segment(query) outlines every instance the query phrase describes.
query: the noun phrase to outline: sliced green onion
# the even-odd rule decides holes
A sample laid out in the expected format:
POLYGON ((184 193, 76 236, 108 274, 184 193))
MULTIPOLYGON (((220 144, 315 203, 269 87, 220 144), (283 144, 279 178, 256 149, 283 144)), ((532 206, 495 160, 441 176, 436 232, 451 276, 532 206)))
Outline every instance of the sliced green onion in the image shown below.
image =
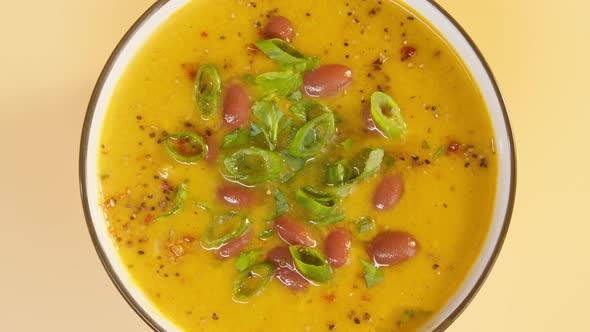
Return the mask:
POLYGON ((328 261, 318 250, 309 247, 298 245, 288 247, 294 260, 297 270, 304 276, 312 281, 321 282, 325 282, 331 280, 333 276, 332 274, 332 270, 328 261))
POLYGON ((275 38, 275 39, 260 40, 254 43, 256 47, 268 56, 272 60, 284 67, 293 67, 299 71, 307 71, 315 69, 319 66, 319 57, 307 57, 295 49, 288 43, 283 40, 275 38))
POLYGON ((365 217, 363 216, 356 221, 355 224, 357 227, 357 232, 360 234, 371 232, 375 229, 375 222, 374 218, 370 217, 365 217))
POLYGON ((406 128, 406 124, 403 118, 399 107, 392 97, 382 92, 377 91, 372 94, 371 99, 371 114, 377 126, 384 135, 389 138, 394 139, 401 137, 405 132, 406 128))
POLYGON ((198 107, 203 117, 207 118, 217 111, 217 104, 219 97, 221 94, 221 80, 217 70, 213 65, 207 64, 200 67, 196 77, 195 88, 195 95, 198 107))
POLYGON ((437 159, 444 151, 445 150, 445 146, 444 145, 440 145, 442 146, 439 146, 437 150, 435 152, 433 156, 433 159, 437 159))
POLYGON ((158 217, 157 219, 159 219, 171 216, 181 211, 184 207, 187 195, 187 187, 185 183, 182 183, 176 187, 174 191, 175 192, 175 196, 173 204, 172 209, 166 213, 158 217))
POLYGON ((355 183, 376 173, 380 168, 384 158, 384 149, 376 149, 368 150, 356 156, 351 160, 343 160, 327 166, 325 176, 325 180, 326 184, 334 186, 341 186, 355 183))
POLYGON ((335 121, 333 113, 325 113, 308 122, 298 130, 289 146, 289 152, 293 157, 308 158, 313 156, 324 148, 335 133, 335 121))
POLYGON ((167 136, 163 142, 164 147, 169 154, 178 162, 186 164, 193 164, 206 156, 208 152, 208 148, 203 138, 196 134, 191 132, 183 132, 167 136))
POLYGON ((280 154, 258 148, 245 148, 238 151, 224 159, 223 163, 225 171, 225 177, 232 181, 236 181, 247 185, 251 185, 279 179, 283 170, 283 160, 280 154))
POLYGON ((245 270, 251 266, 254 265, 257 260, 261 255, 262 252, 259 250, 251 250, 244 252, 240 253, 236 259, 235 264, 236 269, 241 272, 245 270))
POLYGON ((221 148, 225 149, 232 148, 245 145, 250 142, 250 130, 245 128, 239 128, 224 136, 223 143, 222 142, 221 148))
POLYGON ((295 196, 296 202, 312 214, 319 217, 327 217, 333 214, 340 205, 340 198, 327 192, 306 186, 297 190, 295 196))
POLYGON ((269 262, 264 262, 252 266, 241 272, 233 284, 233 295, 238 300, 243 300, 259 294, 264 288, 271 278, 274 270, 274 264, 269 262))
POLYGON ((249 219, 236 213, 231 213, 226 215, 216 217, 208 226, 202 239, 203 246, 208 249, 216 249, 231 240, 240 237, 247 230, 251 223, 249 219))

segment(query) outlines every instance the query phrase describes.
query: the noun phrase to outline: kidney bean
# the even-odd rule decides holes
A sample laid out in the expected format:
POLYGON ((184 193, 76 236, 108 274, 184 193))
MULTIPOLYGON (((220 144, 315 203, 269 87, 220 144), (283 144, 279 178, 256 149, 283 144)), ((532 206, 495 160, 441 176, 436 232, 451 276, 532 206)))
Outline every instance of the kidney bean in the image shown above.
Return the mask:
POLYGON ((296 291, 304 289, 308 287, 309 283, 306 279, 297 272, 294 261, 287 246, 278 246, 268 251, 267 255, 267 259, 273 262, 276 267, 274 273, 275 277, 283 284, 292 290, 296 291))
POLYGON ((309 97, 318 97, 333 96, 338 94, 347 89, 352 83, 352 72, 349 67, 342 65, 326 65, 312 71, 306 72, 303 76, 303 92, 309 97))
POLYGON ((371 109, 370 102, 367 102, 363 105, 362 110, 362 114, 363 128, 368 131, 378 133, 379 130, 375 122, 371 113, 371 109))
POLYGON ((250 115, 250 98, 245 88, 238 84, 234 84, 226 88, 224 100, 224 123, 227 128, 231 129, 235 129, 248 122, 250 115))
POLYGON ((294 260, 289 250, 289 246, 278 246, 271 249, 267 252, 267 259, 273 262, 278 267, 282 266, 283 267, 287 267, 291 269, 296 269, 295 267, 294 260))
POLYGON ((291 42, 295 34, 294 29, 290 21, 286 18, 282 16, 274 16, 266 26, 264 30, 264 37, 269 39, 272 38, 277 38, 282 39, 288 42, 291 42))
POLYGON ((241 208, 245 207, 249 207, 256 203, 256 199, 255 192, 251 189, 246 188, 238 185, 221 185, 217 190, 217 198, 227 205, 241 208))
POLYGON ((367 246, 367 251, 370 257, 378 264, 386 266, 398 264, 407 260, 414 256, 418 250, 418 244, 415 238, 411 235, 405 232, 397 231, 384 231, 376 236, 367 246))
POLYGON ((218 150, 219 150, 218 146, 213 137, 207 136, 205 136, 204 140, 207 146, 208 151, 205 157, 205 159, 210 165, 214 165, 215 164, 217 160, 218 150))
POLYGON ((324 251, 331 265, 336 268, 343 266, 347 262, 349 253, 351 248, 351 234, 347 230, 341 229, 335 229, 329 233, 325 240, 324 245, 325 246, 324 251))
POLYGON ((278 235, 286 242, 291 245, 298 245, 296 244, 312 247, 316 246, 316 241, 312 238, 308 230, 304 226, 297 222, 292 220, 285 217, 280 217, 275 219, 273 223, 273 228, 278 235))
POLYGON ((286 267, 277 267, 274 271, 274 276, 284 285, 290 289, 294 291, 299 291, 307 288, 310 282, 302 276, 296 271, 290 269, 286 267))
POLYGON ((378 185, 373 196, 373 204, 377 209, 382 210, 388 210, 394 208, 397 204, 401 198, 404 191, 404 187, 403 178, 399 175, 385 176, 378 185))
POLYGON ((222 259, 232 258, 240 254, 243 250, 250 242, 253 236, 253 232, 252 228, 248 228, 242 235, 227 242, 220 247, 216 251, 217 255, 222 259))

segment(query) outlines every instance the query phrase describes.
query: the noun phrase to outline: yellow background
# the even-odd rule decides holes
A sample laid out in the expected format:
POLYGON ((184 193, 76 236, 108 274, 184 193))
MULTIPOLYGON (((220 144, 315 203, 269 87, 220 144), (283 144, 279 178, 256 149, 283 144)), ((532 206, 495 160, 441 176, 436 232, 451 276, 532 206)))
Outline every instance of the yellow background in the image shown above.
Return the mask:
MULTIPOLYGON (((86 229, 78 191, 78 148, 83 116, 95 81, 110 52, 127 29, 153 1, 149 0, 47 0, 4 1, 0 13, 0 318, 0 331, 148 331, 147 327, 127 305, 111 283, 99 262, 86 229)), ((501 255, 487 282, 472 304, 448 332, 545 331, 587 331, 590 293, 590 128, 590 55, 589 2, 582 0, 439 0, 441 4, 459 21, 481 48, 496 75, 508 105, 516 138, 519 174, 516 206, 509 235, 501 255)))

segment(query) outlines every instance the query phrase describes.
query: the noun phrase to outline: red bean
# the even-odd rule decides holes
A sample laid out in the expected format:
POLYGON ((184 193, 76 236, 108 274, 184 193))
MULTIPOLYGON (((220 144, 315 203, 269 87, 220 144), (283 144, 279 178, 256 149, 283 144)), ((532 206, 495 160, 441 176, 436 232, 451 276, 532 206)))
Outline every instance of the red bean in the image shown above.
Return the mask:
POLYGON ((275 263, 276 267, 287 267, 294 270, 295 268, 294 260, 289 250, 289 246, 279 246, 271 249, 267 252, 267 259, 275 263))
POLYGON ((343 266, 347 262, 349 253, 351 248, 351 234, 347 230, 341 229, 337 229, 330 232, 326 239, 324 243, 325 248, 324 250, 327 257, 331 265, 336 268, 343 266))
POLYGON ((401 263, 416 255, 418 248, 418 244, 415 238, 411 235, 407 233, 399 231, 384 231, 376 236, 367 246, 367 251, 370 257, 378 264, 386 266, 401 263))
POLYGON ((287 246, 280 246, 271 249, 267 254, 267 259, 273 262, 276 267, 274 273, 275 277, 283 284, 294 291, 305 289, 310 284, 307 280, 297 272, 293 259, 287 246))
POLYGON ((347 89, 352 83, 352 72, 349 67, 342 65, 325 65, 313 71, 306 72, 303 77, 303 92, 310 97, 318 97, 333 96, 338 94, 347 89))
POLYGON ((205 136, 204 140, 207 146, 208 151, 206 157, 205 155, 205 160, 211 165, 215 164, 217 160, 218 150, 218 146, 213 137, 207 136, 205 136))
POLYGON ((233 239, 227 242, 217 249, 216 253, 221 259, 225 259, 234 257, 240 254, 244 248, 248 245, 251 240, 253 236, 253 232, 252 228, 249 228, 239 237, 233 239))
POLYGON ((272 38, 277 38, 282 39, 288 42, 291 42, 293 37, 294 37, 295 33, 294 29, 290 21, 286 18, 282 16, 274 16, 271 20, 266 26, 264 30, 264 37, 269 39, 272 38))
POLYGON ((294 291, 299 291, 307 288, 310 282, 302 276, 296 271, 290 269, 286 267, 277 267, 274 271, 274 275, 279 281, 290 289, 294 291))
POLYGON ((296 244, 312 247, 316 246, 316 241, 312 238, 308 230, 304 226, 299 223, 285 217, 280 217, 273 221, 273 228, 278 235, 286 242, 291 245, 298 245, 296 244))
POLYGON ((249 121, 250 113, 250 98, 245 88, 237 83, 226 88, 224 100, 224 123, 227 128, 234 129, 239 127, 249 121))
POLYGON ((368 131, 373 132, 378 132, 379 129, 374 121, 371 111, 370 103, 366 102, 363 107, 362 110, 362 114, 363 128, 368 131))
POLYGON ((404 186, 403 179, 400 175, 394 175, 390 176, 387 176, 381 180, 377 187, 373 197, 373 204, 377 209, 382 210, 388 210, 394 208, 397 204, 401 198, 404 190, 404 186))
POLYGON ((217 193, 217 198, 227 205, 241 208, 246 207, 250 207, 256 203, 256 199, 255 192, 251 189, 246 188, 238 185, 223 185, 218 188, 217 193))

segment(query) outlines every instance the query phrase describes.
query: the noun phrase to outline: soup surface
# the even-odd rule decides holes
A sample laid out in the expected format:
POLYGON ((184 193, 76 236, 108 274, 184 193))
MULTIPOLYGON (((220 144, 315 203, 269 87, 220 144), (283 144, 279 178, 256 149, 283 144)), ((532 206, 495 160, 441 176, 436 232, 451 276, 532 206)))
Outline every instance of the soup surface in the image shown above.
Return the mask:
POLYGON ((145 42, 120 79, 110 102, 101 138, 98 178, 110 233, 133 279, 162 313, 181 329, 192 331, 415 331, 442 308, 461 284, 478 255, 491 222, 497 172, 493 132, 481 94, 459 57, 427 23, 396 2, 371 0, 250 0, 193 0, 171 17, 145 42))

